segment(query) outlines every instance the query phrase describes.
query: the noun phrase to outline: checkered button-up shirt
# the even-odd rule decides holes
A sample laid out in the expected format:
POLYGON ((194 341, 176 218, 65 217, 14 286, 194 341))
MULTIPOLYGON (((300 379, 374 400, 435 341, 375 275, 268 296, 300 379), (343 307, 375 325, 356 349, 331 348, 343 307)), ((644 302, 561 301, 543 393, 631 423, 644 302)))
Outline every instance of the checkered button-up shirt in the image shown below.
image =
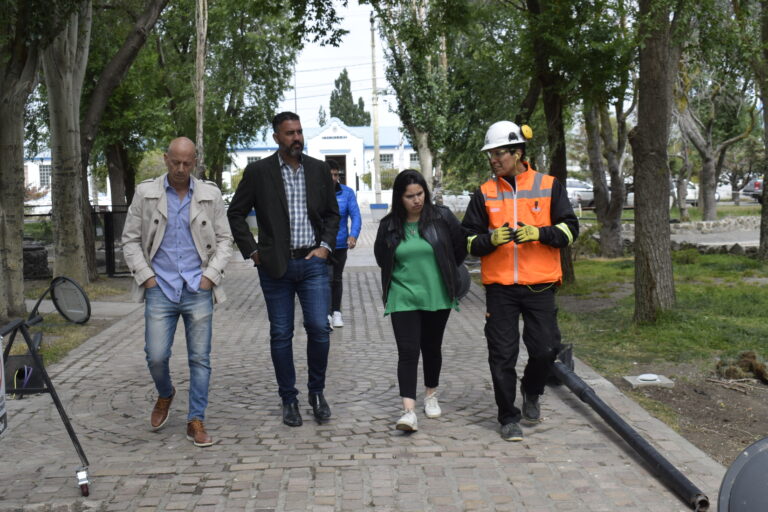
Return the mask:
POLYGON ((288 206, 291 237, 290 249, 295 249, 315 247, 317 245, 313 229, 308 215, 306 197, 306 184, 303 163, 295 171, 278 154, 280 165, 288 206))

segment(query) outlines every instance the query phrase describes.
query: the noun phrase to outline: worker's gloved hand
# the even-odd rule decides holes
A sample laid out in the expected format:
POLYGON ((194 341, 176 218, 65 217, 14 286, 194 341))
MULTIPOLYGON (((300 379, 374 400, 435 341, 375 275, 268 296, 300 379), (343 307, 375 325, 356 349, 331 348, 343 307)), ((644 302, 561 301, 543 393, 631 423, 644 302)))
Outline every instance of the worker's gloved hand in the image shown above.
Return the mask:
POLYGON ((514 234, 514 230, 508 226, 508 223, 505 223, 504 225, 494 230, 491 235, 491 243, 495 246, 503 245, 511 241, 514 234))
POLYGON ((522 222, 518 222, 518 226, 521 226, 516 230, 514 232, 514 238, 515 242, 519 244, 528 242, 537 241, 539 240, 539 230, 536 226, 527 225, 522 222))

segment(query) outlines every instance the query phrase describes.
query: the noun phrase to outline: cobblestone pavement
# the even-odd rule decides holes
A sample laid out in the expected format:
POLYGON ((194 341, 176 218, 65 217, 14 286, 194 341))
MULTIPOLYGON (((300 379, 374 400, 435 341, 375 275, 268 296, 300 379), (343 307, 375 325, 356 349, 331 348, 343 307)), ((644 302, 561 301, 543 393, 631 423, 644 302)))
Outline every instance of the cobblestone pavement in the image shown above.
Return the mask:
MULTIPOLYGON (((143 355, 143 307, 131 313, 72 352, 64 361, 48 369, 90 461, 91 496, 82 499, 73 474, 80 463, 49 395, 9 401, 9 430, 0 441, 0 510, 86 510, 313 511, 563 511, 681 511, 689 508, 650 474, 648 466, 596 415, 565 388, 549 388, 542 399, 543 424, 524 428, 524 442, 508 443, 499 438, 483 333, 484 293, 476 285, 450 318, 445 339, 440 393, 443 417, 429 420, 420 413, 419 431, 409 435, 393 429, 400 409, 396 376, 396 351, 389 320, 383 316, 378 270, 373 265, 371 247, 376 225, 369 223, 345 273, 343 308, 346 325, 333 331, 326 395, 334 410, 329 424, 315 425, 305 398, 305 335, 297 313, 295 351, 304 425, 295 429, 283 425, 268 345, 266 310, 254 268, 234 259, 225 275, 229 301, 216 307, 214 326, 213 373, 206 426, 217 442, 212 448, 197 448, 184 438, 188 383, 183 335, 179 332, 171 365, 178 393, 167 425, 159 432, 149 432, 148 420, 155 396, 143 355)), ((713 506, 725 469, 626 398, 608 382, 577 361, 577 372, 613 407, 709 497, 713 506)))

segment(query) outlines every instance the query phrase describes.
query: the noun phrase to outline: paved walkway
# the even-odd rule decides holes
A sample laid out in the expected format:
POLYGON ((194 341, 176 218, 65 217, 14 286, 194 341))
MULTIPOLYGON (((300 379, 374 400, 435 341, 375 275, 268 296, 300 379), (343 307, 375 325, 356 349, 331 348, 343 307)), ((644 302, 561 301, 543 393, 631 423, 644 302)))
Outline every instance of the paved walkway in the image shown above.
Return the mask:
MULTIPOLYGON (((49 395, 9 401, 9 430, 0 441, 0 511, 158 510, 243 511, 527 511, 683 511, 689 508, 650 474, 647 465, 593 412, 565 388, 549 388, 542 399, 543 424, 525 429, 523 443, 506 443, 499 438, 483 333, 484 293, 474 285, 458 312, 451 315, 445 339, 441 392, 442 418, 430 420, 420 415, 420 431, 410 435, 393 430, 400 408, 396 378, 396 351, 388 318, 383 317, 379 278, 371 248, 376 226, 367 222, 359 247, 350 253, 343 302, 346 327, 333 331, 327 393, 335 418, 326 426, 313 423, 303 390, 300 398, 305 424, 295 429, 283 425, 269 350, 266 310, 254 268, 238 259, 231 262, 225 279, 229 300, 215 309, 213 374, 206 425, 217 442, 212 448, 198 449, 184 438, 188 383, 183 338, 179 335, 171 367, 179 393, 165 429, 150 433, 147 420, 155 398, 143 355, 143 307, 129 313, 48 370, 90 460, 91 496, 81 499, 73 473, 80 463, 49 395)), ((710 498, 713 510, 725 469, 647 413, 579 361, 576 372, 710 498)), ((301 314, 297 314, 295 346, 300 390, 306 371, 301 314)))

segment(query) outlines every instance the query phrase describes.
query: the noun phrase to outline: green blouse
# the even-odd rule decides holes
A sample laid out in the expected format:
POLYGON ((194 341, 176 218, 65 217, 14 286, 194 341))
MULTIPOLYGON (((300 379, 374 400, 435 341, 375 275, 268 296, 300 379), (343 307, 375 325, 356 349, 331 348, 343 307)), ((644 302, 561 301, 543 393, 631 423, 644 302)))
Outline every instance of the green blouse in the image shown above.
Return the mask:
POLYGON ((432 246, 418 234, 418 222, 407 222, 404 227, 405 239, 399 243, 395 251, 395 259, 385 311, 385 315, 396 312, 420 310, 429 311, 435 311, 457 307, 457 302, 450 299, 447 289, 441 275, 432 246))

